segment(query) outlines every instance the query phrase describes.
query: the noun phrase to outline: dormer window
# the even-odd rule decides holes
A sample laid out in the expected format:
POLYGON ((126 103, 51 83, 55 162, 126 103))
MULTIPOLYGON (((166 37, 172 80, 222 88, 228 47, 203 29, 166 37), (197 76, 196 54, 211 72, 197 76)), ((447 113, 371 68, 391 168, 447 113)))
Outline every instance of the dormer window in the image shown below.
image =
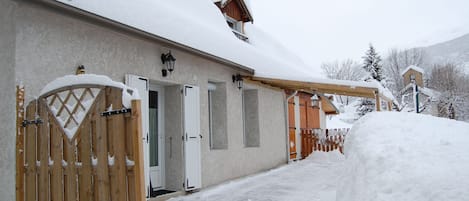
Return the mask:
POLYGON ((243 27, 243 23, 248 22, 253 22, 253 19, 249 11, 249 9, 244 0, 213 0, 214 3, 219 7, 221 11, 224 15, 228 25, 232 30, 235 36, 244 41, 248 43, 248 37, 244 33, 243 27))
POLYGON ((233 29, 233 30, 241 33, 242 31, 242 22, 238 21, 233 18, 229 17, 230 16, 225 15, 226 20, 230 28, 233 29))
POLYGON ((243 23, 242 21, 238 21, 235 19, 225 14, 225 18, 229 27, 230 27, 235 35, 236 36, 241 40, 248 42, 248 38, 243 32, 243 23))

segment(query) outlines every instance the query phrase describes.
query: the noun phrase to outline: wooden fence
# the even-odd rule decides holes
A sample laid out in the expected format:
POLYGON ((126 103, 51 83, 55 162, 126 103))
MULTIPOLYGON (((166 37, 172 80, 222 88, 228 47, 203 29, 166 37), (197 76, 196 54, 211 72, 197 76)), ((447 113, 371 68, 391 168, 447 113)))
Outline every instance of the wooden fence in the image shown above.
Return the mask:
POLYGON ((343 147, 345 138, 349 131, 348 127, 342 129, 307 129, 301 130, 301 134, 302 150, 301 149, 303 159, 310 155, 312 152, 317 151, 327 152, 332 151, 338 149, 343 154, 343 147))
POLYGON ((140 100, 132 100, 130 109, 123 108, 122 97, 123 90, 119 88, 95 85, 81 85, 61 88, 47 93, 29 103, 25 111, 23 106, 24 98, 24 89, 17 87, 17 168, 16 195, 18 201, 78 201, 104 200, 123 201, 145 201, 145 193, 143 177, 143 163, 140 104, 140 100))

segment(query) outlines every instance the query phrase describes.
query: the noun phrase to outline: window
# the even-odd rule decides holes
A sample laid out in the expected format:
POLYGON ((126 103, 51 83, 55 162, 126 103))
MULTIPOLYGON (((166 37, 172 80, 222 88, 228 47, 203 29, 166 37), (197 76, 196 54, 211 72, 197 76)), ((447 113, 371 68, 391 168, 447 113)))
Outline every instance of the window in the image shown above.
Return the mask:
POLYGON ((227 118, 226 95, 226 86, 224 83, 220 83, 208 82, 208 103, 209 125, 209 133, 210 149, 228 149, 227 126, 227 118))
POLYGON ((241 40, 248 42, 248 37, 244 34, 242 28, 243 30, 243 22, 241 21, 237 21, 237 20, 226 15, 225 16, 228 25, 232 30, 232 31, 236 37, 237 37, 241 40))
POLYGON ((242 24, 241 24, 242 22, 237 21, 237 20, 226 15, 225 16, 226 20, 230 28, 233 30, 241 33, 242 31, 242 24))
POLYGON ((247 89, 243 91, 243 99, 242 103, 243 107, 243 112, 244 134, 244 143, 245 147, 260 147, 260 139, 259 122, 258 99, 258 91, 254 89, 247 89))

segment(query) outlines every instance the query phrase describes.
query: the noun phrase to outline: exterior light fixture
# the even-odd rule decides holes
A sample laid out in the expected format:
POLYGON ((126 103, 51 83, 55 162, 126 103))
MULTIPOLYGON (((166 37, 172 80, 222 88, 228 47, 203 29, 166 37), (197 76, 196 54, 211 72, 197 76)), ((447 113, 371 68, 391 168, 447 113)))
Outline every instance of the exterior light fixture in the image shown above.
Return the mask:
POLYGON ((169 53, 163 54, 161 55, 161 59, 164 66, 162 70, 162 76, 165 77, 167 76, 168 70, 171 74, 174 69, 175 62, 176 60, 171 53, 171 51, 167 52, 169 53))
POLYGON ((85 74, 85 67, 83 65, 79 65, 76 70, 76 75, 85 74))
POLYGON ((311 103, 313 108, 318 108, 319 106, 319 96, 318 98, 317 94, 314 94, 311 98, 311 103))
POLYGON ((237 87, 240 91, 243 87, 243 80, 242 76, 238 73, 238 74, 232 76, 232 79, 233 83, 237 82, 237 87))

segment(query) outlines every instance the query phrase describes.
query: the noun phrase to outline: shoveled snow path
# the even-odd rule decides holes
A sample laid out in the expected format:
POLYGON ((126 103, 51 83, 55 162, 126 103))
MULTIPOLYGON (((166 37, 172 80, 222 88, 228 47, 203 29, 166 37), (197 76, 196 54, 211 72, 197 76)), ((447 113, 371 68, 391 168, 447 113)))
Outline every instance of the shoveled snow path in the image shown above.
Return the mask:
POLYGON ((178 197, 171 199, 171 201, 217 201, 221 200, 226 201, 289 201, 293 200, 298 201, 336 201, 336 190, 337 182, 340 176, 342 162, 344 157, 336 151, 327 153, 316 153, 312 156, 299 162, 295 162, 273 170, 253 176, 236 180, 219 185, 188 196, 178 197))

